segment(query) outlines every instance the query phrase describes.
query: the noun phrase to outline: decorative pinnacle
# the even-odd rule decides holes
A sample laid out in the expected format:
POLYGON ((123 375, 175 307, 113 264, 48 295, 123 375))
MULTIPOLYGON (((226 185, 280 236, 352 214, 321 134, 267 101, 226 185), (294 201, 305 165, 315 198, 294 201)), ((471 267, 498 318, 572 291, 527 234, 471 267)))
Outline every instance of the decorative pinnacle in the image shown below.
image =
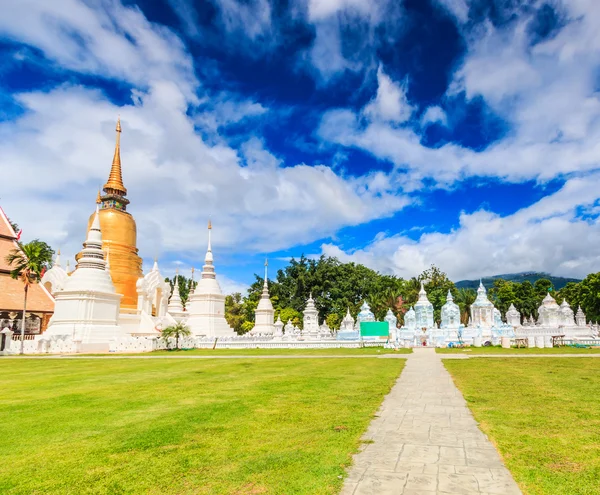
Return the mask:
POLYGON ((124 197, 128 192, 124 186, 122 179, 121 161, 120 154, 120 138, 121 130, 120 117, 118 118, 116 129, 116 139, 115 152, 109 177, 107 182, 103 188, 106 193, 113 192, 124 197))
POLYGON ((96 204, 100 204, 101 202, 101 193, 99 188, 97 195, 96 202, 96 204))

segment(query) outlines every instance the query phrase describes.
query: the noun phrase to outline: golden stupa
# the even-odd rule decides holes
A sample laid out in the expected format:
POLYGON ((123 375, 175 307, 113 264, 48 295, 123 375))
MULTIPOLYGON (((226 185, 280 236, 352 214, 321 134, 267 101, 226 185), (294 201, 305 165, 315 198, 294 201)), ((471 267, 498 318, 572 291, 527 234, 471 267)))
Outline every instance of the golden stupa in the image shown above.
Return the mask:
MULTIPOLYGON (((110 273, 117 293, 124 294, 121 303, 121 311, 126 312, 134 312, 137 308, 137 296, 136 283, 142 275, 142 259, 138 256, 136 223, 131 214, 125 210, 130 201, 126 197, 127 191, 123 184, 120 154, 120 141, 121 127, 119 118, 116 129, 116 143, 113 161, 108 181, 103 187, 104 196, 98 193, 97 201, 99 208, 100 227, 102 232, 103 248, 110 260, 110 273)), ((88 231, 95 215, 91 214, 88 224, 88 231)))

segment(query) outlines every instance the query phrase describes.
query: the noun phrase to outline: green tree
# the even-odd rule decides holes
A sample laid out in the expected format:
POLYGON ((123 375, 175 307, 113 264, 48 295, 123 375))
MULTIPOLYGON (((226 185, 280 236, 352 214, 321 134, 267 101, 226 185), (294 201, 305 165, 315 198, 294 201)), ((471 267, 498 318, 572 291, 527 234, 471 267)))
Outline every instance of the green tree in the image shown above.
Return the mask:
POLYGON ((536 291, 533 284, 530 281, 526 280, 519 284, 515 284, 515 300, 514 304, 516 308, 521 314, 524 317, 531 317, 538 318, 537 310, 545 294, 541 295, 536 291))
POLYGON ((182 275, 178 275, 171 279, 166 276, 165 281, 169 283, 172 291, 174 287, 175 279, 178 279, 178 284, 179 292, 182 302, 184 306, 186 305, 189 297, 190 291, 197 286, 197 281, 192 281, 191 278, 187 278, 182 275))
POLYGON ((579 283, 580 297, 580 304, 586 315, 588 321, 593 321, 595 322, 600 320, 600 272, 590 274, 583 280, 579 283))
MULTIPOLYGON (((553 291, 554 287, 551 281, 545 278, 537 279, 534 284, 534 288, 537 294, 543 299, 549 292, 553 291)), ((541 299, 540 302, 541 304, 541 299)))
POLYGON ((26 244, 18 243, 18 248, 14 249, 6 256, 5 261, 11 268, 11 277, 22 281, 24 288, 24 299, 21 330, 21 340, 20 353, 23 354, 24 350, 24 338, 28 293, 30 286, 39 282, 42 276, 42 272, 51 267, 54 251, 44 242, 36 239, 26 244))
POLYGON ((475 290, 468 288, 461 288, 456 290, 456 294, 454 297, 455 302, 459 307, 461 314, 461 322, 465 325, 467 325, 470 317, 470 308, 472 304, 475 300, 477 295, 475 290))
POLYGON ((169 345, 169 338, 175 338, 176 342, 176 349, 179 350, 179 339, 190 336, 191 332, 189 328, 182 322, 179 322, 174 325, 169 326, 162 330, 161 334, 161 338, 169 345))
POLYGON ((227 295, 225 299, 225 317, 228 323, 235 332, 242 335, 242 326, 246 321, 243 300, 240 292, 229 295, 227 295))
POLYGON ((327 325, 331 330, 335 330, 335 331, 339 330, 341 322, 339 315, 336 313, 331 313, 326 317, 326 321, 327 325))
POLYGON ((253 321, 244 321, 241 326, 240 330, 240 334, 242 335, 248 333, 254 326, 255 325, 253 321))

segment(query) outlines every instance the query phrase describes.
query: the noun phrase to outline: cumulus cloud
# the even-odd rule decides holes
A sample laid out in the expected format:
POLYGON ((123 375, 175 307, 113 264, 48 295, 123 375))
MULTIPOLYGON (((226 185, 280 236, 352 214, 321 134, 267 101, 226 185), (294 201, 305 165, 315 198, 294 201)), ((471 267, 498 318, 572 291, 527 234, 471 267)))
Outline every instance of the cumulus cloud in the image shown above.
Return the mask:
POLYGON ((421 118, 421 125, 424 127, 434 123, 439 123, 445 126, 448 124, 448 121, 446 113, 440 106, 429 106, 423 114, 421 118))
POLYGON ((597 173, 587 179, 571 179, 557 192, 511 215, 503 217, 485 209, 461 214, 458 227, 448 233, 425 233, 416 241, 402 234, 394 235, 381 234, 364 249, 345 251, 335 244, 323 244, 322 253, 346 260, 361 263, 386 273, 392 273, 406 278, 416 276, 434 263, 449 274, 453 280, 472 279, 489 275, 536 270, 564 276, 584 276, 597 269, 600 259, 596 246, 600 243, 600 223, 597 213, 586 220, 580 219, 577 209, 584 204, 595 212, 598 199, 596 181, 600 180, 600 175, 597 173))
POLYGON ((367 116, 375 120, 380 120, 393 123, 401 123, 409 120, 413 112, 414 108, 409 104, 406 93, 406 83, 400 84, 393 81, 389 76, 384 73, 380 66, 377 73, 378 87, 376 97, 365 107, 364 112, 367 116))
MULTIPOLYGON (((495 177, 514 182, 534 179, 544 181, 574 173, 587 173, 600 167, 600 100, 597 90, 597 70, 600 65, 600 50, 585 50, 580 38, 587 40, 587 46, 600 46, 600 32, 594 28, 600 21, 599 15, 590 3, 583 1, 570 5, 571 22, 551 39, 531 45, 530 25, 533 15, 526 15, 505 27, 495 27, 489 22, 467 34, 468 50, 462 64, 456 71, 448 93, 450 99, 464 94, 467 99, 482 98, 494 114, 504 120, 509 130, 503 138, 490 144, 484 150, 475 150, 450 143, 434 149, 423 146, 419 129, 415 126, 398 127, 380 122, 363 122, 358 112, 347 109, 333 110, 323 116, 319 132, 323 139, 348 147, 360 148, 395 164, 409 184, 418 184, 425 178, 432 178, 439 187, 447 187, 469 176, 495 177)), ((429 119, 433 115, 426 111, 425 116, 429 119)))
POLYGON ((146 21, 138 10, 112 3, 96 12, 86 5, 72 20, 66 0, 51 13, 48 6, 34 2, 29 5, 29 15, 12 21, 24 25, 22 30, 2 23, 0 32, 41 48, 47 56, 83 73, 117 77, 133 84, 130 104, 118 106, 101 91, 68 83, 48 91, 25 92, 13 96, 24 111, 17 119, 0 123, 0 169, 11 190, 3 192, 3 206, 25 229, 70 253, 77 252, 83 238, 88 215, 92 212, 97 188, 104 184, 110 168, 114 146, 116 116, 121 113, 123 175, 138 228, 138 245, 144 257, 182 253, 190 258, 203 256, 206 239, 206 220, 213 217, 215 246, 220 249, 268 252, 330 236, 341 227, 358 224, 393 214, 407 204, 409 199, 385 183, 377 173, 348 178, 323 165, 313 167, 298 163, 285 163, 268 151, 260 139, 250 137, 239 150, 231 147, 215 130, 245 118, 258 117, 267 110, 259 104, 222 92, 209 104, 197 96, 203 87, 193 74, 188 57, 175 35, 146 21), (100 63, 104 56, 99 49, 82 50, 74 44, 57 47, 64 35, 84 29, 80 17, 86 17, 91 39, 109 40, 112 46, 122 46, 118 36, 123 36, 126 48, 133 51, 131 67, 116 63, 108 68, 100 63), (121 16, 137 21, 136 26, 128 25, 139 41, 129 45, 126 36, 103 21, 121 16), (50 14, 60 20, 60 29, 53 23, 40 23, 40 19, 50 14), (166 52, 154 53, 141 40, 149 40, 166 52), (209 142, 201 136, 207 132, 215 133, 209 142), (29 198, 23 202, 23 190, 29 198))

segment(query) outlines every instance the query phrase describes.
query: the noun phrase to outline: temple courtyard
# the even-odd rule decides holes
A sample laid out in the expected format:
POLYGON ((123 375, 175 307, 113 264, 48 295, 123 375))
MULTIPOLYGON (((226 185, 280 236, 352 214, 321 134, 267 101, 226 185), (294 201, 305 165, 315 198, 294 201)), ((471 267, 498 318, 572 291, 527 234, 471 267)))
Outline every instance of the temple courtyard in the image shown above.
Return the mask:
POLYGON ((0 404, 0 493, 111 494, 115 493, 196 494, 400 494, 457 493, 597 494, 600 475, 600 360, 585 350, 567 357, 535 357, 517 350, 493 351, 477 348, 478 353, 488 352, 486 358, 463 352, 444 354, 430 348, 401 353, 373 349, 278 352, 263 349, 243 358, 238 350, 159 352, 139 356, 15 357, 0 360, 3 377, 3 399, 0 404))

